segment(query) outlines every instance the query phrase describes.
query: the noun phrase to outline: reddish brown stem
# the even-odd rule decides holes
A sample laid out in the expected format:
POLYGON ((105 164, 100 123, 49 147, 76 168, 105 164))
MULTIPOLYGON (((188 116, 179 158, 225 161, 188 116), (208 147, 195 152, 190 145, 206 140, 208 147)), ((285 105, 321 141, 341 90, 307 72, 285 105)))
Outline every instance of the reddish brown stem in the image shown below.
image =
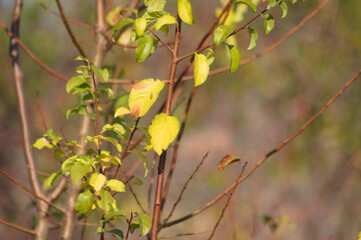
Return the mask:
POLYGON ((32 235, 36 235, 36 232, 30 229, 25 228, 9 222, 0 219, 0 223, 8 226, 23 232, 28 233, 32 235))
POLYGON ((81 55, 87 58, 87 56, 81 46, 76 39, 74 35, 68 22, 66 17, 65 16, 65 12, 64 14, 63 8, 60 2, 60 0, 56 0, 56 3, 58 7, 60 14, 60 16, 69 35, 73 43, 81 55))

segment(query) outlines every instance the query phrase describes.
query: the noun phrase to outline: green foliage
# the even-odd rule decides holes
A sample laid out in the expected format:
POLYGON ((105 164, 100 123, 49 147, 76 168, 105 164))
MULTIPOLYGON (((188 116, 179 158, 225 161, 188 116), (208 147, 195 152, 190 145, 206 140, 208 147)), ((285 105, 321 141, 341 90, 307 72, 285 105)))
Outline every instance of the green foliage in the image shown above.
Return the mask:
POLYGON ((227 44, 227 46, 231 56, 231 61, 229 73, 231 73, 235 72, 238 68, 240 63, 240 55, 238 50, 236 46, 234 45, 227 44))
POLYGON ((257 10, 257 8, 255 4, 250 0, 237 0, 233 3, 236 4, 244 4, 250 7, 253 11, 254 12, 258 11, 257 10))
POLYGON ((222 26, 218 26, 214 33, 214 41, 216 45, 217 46, 218 46, 232 34, 235 29, 235 28, 230 26, 224 25, 220 25, 222 26))
POLYGON ((156 31, 160 30, 163 26, 173 24, 177 24, 177 22, 175 18, 173 16, 169 15, 165 15, 159 18, 154 26, 154 28, 156 31))
POLYGON ((267 35, 274 27, 275 21, 272 15, 268 14, 265 14, 261 16, 264 18, 264 35, 267 35))

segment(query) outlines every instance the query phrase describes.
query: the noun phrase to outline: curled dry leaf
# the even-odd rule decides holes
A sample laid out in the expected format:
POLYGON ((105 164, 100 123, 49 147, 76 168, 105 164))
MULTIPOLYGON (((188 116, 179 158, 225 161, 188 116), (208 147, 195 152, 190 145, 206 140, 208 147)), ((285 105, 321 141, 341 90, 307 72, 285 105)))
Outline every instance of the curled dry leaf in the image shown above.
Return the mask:
POLYGON ((241 158, 234 157, 233 155, 225 155, 227 156, 223 157, 218 166, 219 170, 221 171, 226 167, 231 164, 236 162, 240 162, 241 160, 241 158))

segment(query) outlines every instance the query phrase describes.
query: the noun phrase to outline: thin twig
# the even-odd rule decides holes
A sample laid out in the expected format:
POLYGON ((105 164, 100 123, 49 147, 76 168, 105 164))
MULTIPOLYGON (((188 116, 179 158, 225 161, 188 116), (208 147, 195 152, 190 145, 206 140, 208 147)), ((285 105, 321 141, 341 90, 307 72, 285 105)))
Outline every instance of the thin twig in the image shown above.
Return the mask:
MULTIPOLYGON (((93 28, 93 26, 79 21, 68 17, 65 17, 65 18, 67 21, 84 28, 87 28, 92 30, 93 28)), ((45 10, 53 14, 58 17, 61 17, 60 14, 59 14, 51 9, 47 7, 42 3, 40 3, 40 6, 45 10)))
POLYGON ((69 81, 68 80, 66 77, 56 72, 49 67, 36 57, 24 44, 15 34, 8 29, 2 21, 0 21, 0 25, 9 36, 26 52, 37 64, 49 73, 55 77, 60 79, 65 82, 69 81))
POLYGON ((66 212, 65 211, 65 210, 57 206, 43 197, 38 195, 34 192, 16 180, 12 177, 6 172, 4 170, 0 169, 0 173, 1 173, 17 185, 22 188, 27 192, 29 193, 36 198, 46 203, 50 206, 62 213, 66 212))
POLYGON ((157 38, 158 41, 162 43, 162 45, 168 49, 171 54, 173 54, 173 49, 171 49, 169 45, 162 40, 159 36, 157 36, 152 29, 147 27, 147 29, 150 33, 151 32, 152 35, 157 38))
MULTIPOLYGON (((133 137, 135 132, 136 132, 137 128, 140 118, 141 117, 138 117, 135 122, 135 126, 131 133, 124 151, 123 152, 120 158, 121 162, 123 160, 128 153, 128 148, 129 150, 130 143, 133 137)), ((120 168, 120 165, 118 165, 116 170, 112 178, 114 179, 116 178, 120 168)), ((134 147, 134 144, 133 145, 134 147)))
POLYGON ((207 157, 209 152, 207 152, 203 157, 199 164, 198 164, 196 168, 187 180, 184 185, 175 203, 174 203, 172 208, 166 219, 165 219, 163 224, 166 224, 171 217, 175 209, 181 200, 184 193, 189 183, 193 178, 197 172, 198 172, 204 161, 207 157))
POLYGON ((125 240, 128 240, 129 233, 130 231, 131 225, 133 218, 133 212, 131 212, 131 214, 130 218, 128 222, 128 226, 126 234, 125 240))
POLYGON ((65 16, 65 12, 64 14, 63 8, 60 2, 60 0, 56 0, 56 4, 57 4, 59 10, 60 16, 69 35, 73 43, 81 55, 87 58, 87 56, 81 46, 76 39, 74 35, 68 22, 66 17, 65 16))
POLYGON ((36 235, 36 232, 30 229, 25 228, 9 222, 0 219, 0 223, 8 226, 23 232, 28 233, 32 235, 36 235))
POLYGON ((231 199, 235 190, 237 187, 239 183, 238 182, 239 180, 242 176, 244 172, 246 165, 247 167, 247 162, 244 164, 243 164, 241 172, 236 181, 237 185, 236 183, 233 188, 231 190, 229 196, 225 205, 221 212, 221 214, 218 220, 213 229, 211 234, 208 239, 209 240, 211 240, 213 237, 216 231, 218 226, 222 219, 226 210, 229 205, 231 199))
POLYGON ((299 135, 314 121, 338 98, 339 98, 346 89, 353 83, 354 83, 361 74, 361 68, 328 102, 324 105, 318 113, 313 116, 296 132, 288 138, 286 139, 279 145, 274 149, 269 152, 256 163, 253 168, 248 171, 245 176, 244 176, 236 182, 234 183, 212 200, 197 210, 180 218, 177 219, 162 226, 162 228, 170 227, 171 226, 177 224, 197 215, 216 203, 219 200, 233 188, 235 184, 239 184, 252 175, 255 170, 271 156, 276 153, 280 151, 283 147, 294 139, 299 135))
POLYGON ((193 236, 202 234, 206 233, 211 232, 211 230, 207 230, 205 231, 198 232, 192 233, 183 233, 175 235, 166 236, 162 237, 159 237, 159 239, 170 239, 180 237, 189 236, 193 236))
POLYGON ((136 201, 137 205, 139 206, 143 213, 147 213, 146 212, 141 203, 139 200, 139 199, 134 191, 134 190, 131 185, 132 184, 128 184, 129 189, 131 193, 136 201))

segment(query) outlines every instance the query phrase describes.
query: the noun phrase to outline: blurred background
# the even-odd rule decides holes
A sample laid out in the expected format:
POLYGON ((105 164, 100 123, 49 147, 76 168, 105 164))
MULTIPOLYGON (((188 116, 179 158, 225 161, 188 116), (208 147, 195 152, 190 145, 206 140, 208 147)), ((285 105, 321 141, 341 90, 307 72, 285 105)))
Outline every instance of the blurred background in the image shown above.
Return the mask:
MULTIPOLYGON (((182 140, 174 178, 165 208, 167 214, 185 182, 205 154, 209 151, 207 159, 191 183, 173 217, 175 219, 196 210, 219 194, 236 179, 241 167, 233 166, 219 172, 217 165, 224 155, 232 154, 248 162, 247 171, 265 154, 295 132, 313 115, 361 68, 361 4, 359 0, 332 0, 314 18, 278 47, 266 55, 241 67, 233 74, 223 73, 209 77, 208 81, 198 89, 189 117, 189 121, 182 140)), ((269 159, 248 179, 237 188, 214 239, 308 239, 321 240, 330 236, 334 239, 356 240, 361 228, 361 84, 359 80, 348 90, 319 118, 290 144, 269 159)), ((76 139, 80 117, 76 116, 66 119, 65 112, 79 102, 77 98, 66 94, 64 82, 56 79, 43 70, 21 50, 21 63, 24 74, 24 83, 32 142, 45 132, 37 106, 36 98, 45 116, 48 127, 69 139, 76 139)), ((20 39, 45 63, 58 72, 68 77, 76 75, 75 69, 78 63, 72 61, 78 54, 64 28, 61 19, 50 12, 57 11, 55 1, 45 0, 39 1, 31 0, 24 2, 20 33, 20 39)), ((8 37, 2 29, 0 35, 0 167, 22 183, 29 186, 22 146, 16 96, 8 51, 8 37)), ((268 35, 263 35, 263 20, 256 20, 251 26, 259 31, 259 39, 255 48, 247 52, 249 37, 245 30, 236 35, 242 60, 254 55, 276 41, 319 5, 321 0, 290 3, 287 18, 281 19, 282 11, 277 7, 271 11, 276 21, 274 30, 268 35)), ((169 72, 169 55, 164 48, 159 48, 156 53, 142 64, 136 64, 134 50, 114 46, 105 59, 104 65, 112 71, 117 65, 121 67, 120 78, 138 80, 150 77, 162 79, 167 79, 169 72)), ((34 225, 32 197, 4 177, 0 175, 0 218, 30 228, 34 225)), ((188 53, 195 48, 198 42, 215 18, 215 8, 220 6, 219 0, 192 0, 196 26, 183 26, 180 55, 188 53)), ((225 203, 224 198, 212 208, 191 219, 173 227, 161 231, 160 236, 207 231, 213 228, 225 203)), ((95 23, 94 1, 78 0, 74 1, 62 1, 67 17, 91 24, 95 23)), ((40 173, 51 173, 58 170, 61 165, 53 158, 52 151, 34 151, 40 173)), ((92 30, 72 24, 72 29, 90 56, 95 39, 88 35, 92 30)), ((14 2, 10 0, 0 0, 0 19, 9 26, 14 2)), ((0 224, 0 234, 2 239, 30 239, 28 235, 0 224)), ((174 114, 181 120, 185 106, 185 100, 191 91, 192 81, 187 81, 174 114)), ((210 69, 228 66, 230 60, 223 45, 216 52, 216 60, 210 69)), ((130 194, 123 194, 119 199, 119 206, 128 213, 138 207, 130 194)), ((145 207, 149 180, 149 175, 142 186, 133 186, 145 207)), ((97 239, 95 232, 97 226, 90 226, 87 230, 88 239, 97 239)), ((183 237, 177 239, 208 239, 208 233, 183 237)), ((253 15, 249 10, 236 26, 240 26, 253 15)), ((113 6, 126 5, 129 1, 113 0, 113 6)), ((167 10, 174 11, 175 1, 168 1, 167 10)), ((147 126, 152 116, 140 121, 141 126, 147 126)), ((124 163, 124 168, 130 167, 134 158, 124 163)), ((139 169, 136 174, 141 178, 145 170, 139 169)), ((169 34, 167 40, 172 41, 173 26, 169 34)), ((131 86, 119 86, 125 93, 131 86)), ((150 165, 154 155, 147 154, 150 165)), ((88 222, 97 222, 95 217, 88 222)), ((122 229, 127 225, 119 223, 122 229)), ((53 230, 55 237, 58 230, 53 230)))

